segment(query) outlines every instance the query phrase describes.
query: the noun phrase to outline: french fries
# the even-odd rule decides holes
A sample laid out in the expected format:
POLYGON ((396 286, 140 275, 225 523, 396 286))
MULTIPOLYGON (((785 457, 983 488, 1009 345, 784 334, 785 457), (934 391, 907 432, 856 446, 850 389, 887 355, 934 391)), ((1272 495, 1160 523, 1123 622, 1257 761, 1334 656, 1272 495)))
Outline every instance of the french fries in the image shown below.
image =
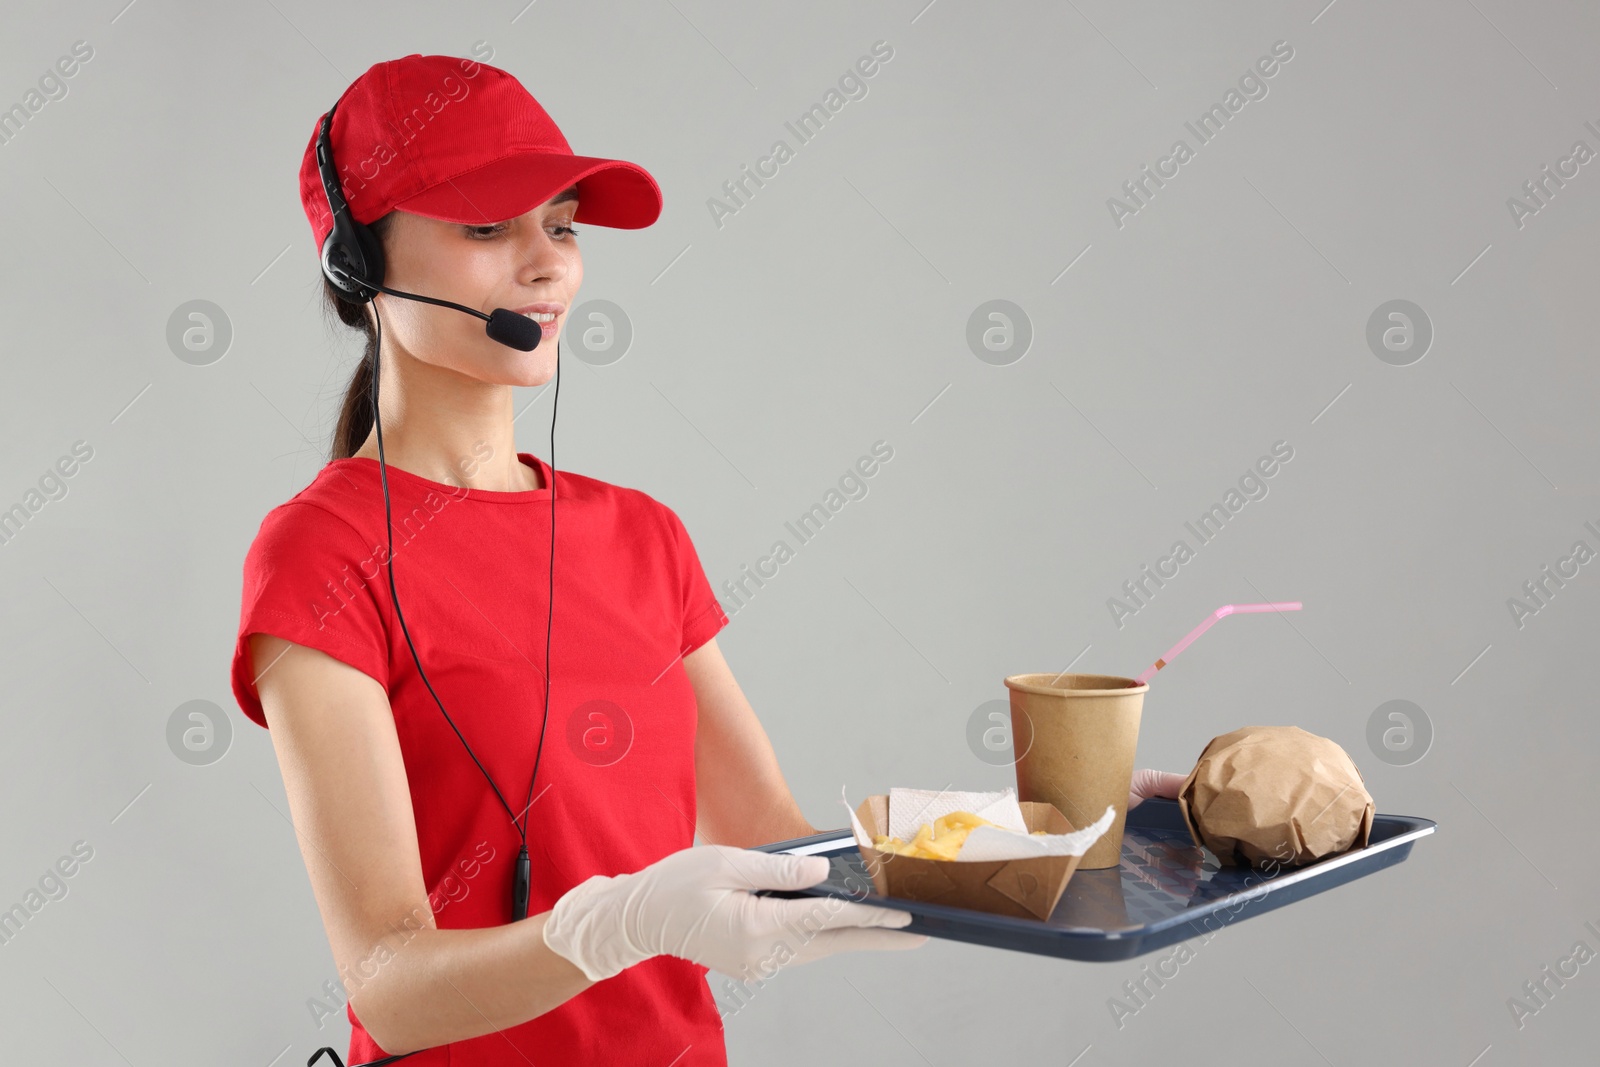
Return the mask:
MULTIPOLYGON (((874 847, 880 851, 921 858, 945 860, 955 860, 968 834, 978 826, 989 826, 1001 829, 1007 828, 967 811, 956 811, 940 817, 931 823, 923 823, 918 829, 912 841, 908 843, 899 838, 881 834, 874 836, 874 847)), ((1033 835, 1043 835, 1046 831, 1033 831, 1033 835)))

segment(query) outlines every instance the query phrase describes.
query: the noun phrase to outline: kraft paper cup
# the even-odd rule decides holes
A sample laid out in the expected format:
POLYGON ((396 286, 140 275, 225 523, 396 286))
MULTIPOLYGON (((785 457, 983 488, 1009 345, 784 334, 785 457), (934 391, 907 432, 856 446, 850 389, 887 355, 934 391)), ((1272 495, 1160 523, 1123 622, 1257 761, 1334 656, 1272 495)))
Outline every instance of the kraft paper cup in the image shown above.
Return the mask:
POLYGON ((1131 787, 1143 701, 1149 686, 1124 677, 1089 674, 1034 673, 1009 676, 1003 680, 1009 691, 1014 751, 1022 754, 1015 761, 1018 800, 1051 803, 1079 827, 1095 822, 1110 804, 1116 811, 1110 830, 1087 851, 1078 866, 1085 871, 1119 866, 1128 792, 1131 787))

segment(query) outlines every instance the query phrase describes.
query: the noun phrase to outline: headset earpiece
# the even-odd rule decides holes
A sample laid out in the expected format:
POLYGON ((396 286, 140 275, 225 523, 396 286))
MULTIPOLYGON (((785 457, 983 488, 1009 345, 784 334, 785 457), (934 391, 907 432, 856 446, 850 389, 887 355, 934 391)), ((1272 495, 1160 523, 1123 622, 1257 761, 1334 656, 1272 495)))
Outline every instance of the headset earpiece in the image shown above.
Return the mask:
POLYGON ((335 106, 328 111, 319 127, 315 152, 321 181, 329 204, 332 226, 321 248, 321 264, 325 277, 353 303, 366 303, 373 299, 378 291, 358 278, 378 285, 382 285, 385 265, 381 242, 369 227, 353 219, 344 197, 332 156, 331 127, 335 106))
POLYGON ((367 303, 376 295, 377 290, 356 280, 356 276, 382 285, 385 263, 381 242, 368 226, 354 221, 345 210, 334 215, 332 228, 323 244, 321 259, 323 272, 332 284, 353 303, 367 303))

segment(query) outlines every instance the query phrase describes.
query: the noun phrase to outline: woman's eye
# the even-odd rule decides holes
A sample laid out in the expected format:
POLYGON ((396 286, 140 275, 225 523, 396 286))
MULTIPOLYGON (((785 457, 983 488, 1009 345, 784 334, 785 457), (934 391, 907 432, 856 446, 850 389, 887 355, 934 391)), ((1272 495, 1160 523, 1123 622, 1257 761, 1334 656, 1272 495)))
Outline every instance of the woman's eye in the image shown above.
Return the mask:
MULTIPOLYGON (((468 227, 466 232, 470 238, 480 240, 501 236, 511 228, 509 222, 500 224, 468 227)), ((564 240, 567 235, 575 235, 580 232, 568 225, 563 224, 551 228, 552 236, 557 240, 564 240)))

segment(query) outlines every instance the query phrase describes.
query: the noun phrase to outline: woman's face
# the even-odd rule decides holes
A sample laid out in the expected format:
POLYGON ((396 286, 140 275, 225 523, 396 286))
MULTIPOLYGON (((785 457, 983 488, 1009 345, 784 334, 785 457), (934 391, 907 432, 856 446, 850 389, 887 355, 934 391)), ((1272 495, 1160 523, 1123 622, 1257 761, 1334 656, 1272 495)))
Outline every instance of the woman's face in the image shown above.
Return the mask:
POLYGON ((384 239, 386 287, 453 301, 486 313, 501 307, 520 312, 555 312, 554 320, 545 324, 539 345, 531 352, 518 351, 487 337, 484 321, 455 310, 380 293, 374 300, 378 305, 385 348, 397 349, 416 359, 486 383, 525 386, 544 384, 552 378, 556 363, 556 339, 583 279, 583 265, 571 226, 578 204, 574 187, 521 216, 493 224, 476 226, 441 221, 397 210, 384 239))

